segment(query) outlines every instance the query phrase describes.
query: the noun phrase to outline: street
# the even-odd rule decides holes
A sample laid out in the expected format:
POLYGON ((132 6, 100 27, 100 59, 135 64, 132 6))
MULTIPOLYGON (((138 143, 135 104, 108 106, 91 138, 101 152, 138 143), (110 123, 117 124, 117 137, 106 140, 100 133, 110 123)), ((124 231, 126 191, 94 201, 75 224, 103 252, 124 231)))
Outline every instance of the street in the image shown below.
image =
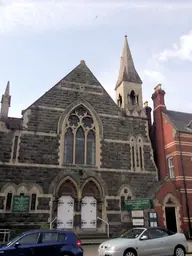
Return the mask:
POLYGON ((97 250, 99 245, 86 245, 88 246, 83 246, 84 252, 84 256, 98 256, 97 250))
MULTIPOLYGON (((99 245, 85 245, 87 246, 83 246, 84 252, 84 256, 98 256, 98 254, 97 250, 99 245)), ((192 250, 192 243, 191 241, 187 243, 189 243, 189 255, 191 255, 192 253, 191 254, 192 250)))

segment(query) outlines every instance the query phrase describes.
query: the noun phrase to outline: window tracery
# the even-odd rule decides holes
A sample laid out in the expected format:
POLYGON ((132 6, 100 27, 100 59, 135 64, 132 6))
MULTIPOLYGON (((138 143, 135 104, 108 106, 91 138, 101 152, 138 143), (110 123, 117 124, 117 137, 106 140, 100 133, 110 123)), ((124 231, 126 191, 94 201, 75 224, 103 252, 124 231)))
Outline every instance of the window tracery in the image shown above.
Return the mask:
POLYGON ((64 139, 64 163, 77 164, 82 164, 95 165, 96 157, 96 140, 95 125, 92 117, 88 110, 84 106, 80 105, 71 112, 66 122, 65 128, 64 139))
POLYGON ((19 186, 17 190, 17 195, 25 195, 29 192, 28 191, 26 187, 22 185, 23 186, 19 186))

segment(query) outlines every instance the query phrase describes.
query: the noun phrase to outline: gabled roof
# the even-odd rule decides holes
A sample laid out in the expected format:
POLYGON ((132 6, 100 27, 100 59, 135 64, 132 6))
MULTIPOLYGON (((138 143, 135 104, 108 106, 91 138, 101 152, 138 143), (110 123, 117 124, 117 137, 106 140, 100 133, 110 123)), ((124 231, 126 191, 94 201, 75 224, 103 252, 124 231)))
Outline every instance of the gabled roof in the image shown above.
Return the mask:
POLYGON ((20 118, 8 117, 5 122, 8 129, 19 130, 23 129, 22 128, 22 119, 20 118))
POLYGON ((72 82, 76 82, 84 84, 100 86, 102 85, 100 83, 90 70, 85 63, 86 62, 82 60, 79 65, 74 68, 69 74, 62 79, 64 81, 72 82))
POLYGON ((7 129, 14 130, 21 130, 22 128, 22 118, 8 117, 6 118, 1 118, 0 121, 3 121, 5 124, 7 128, 7 129))
POLYGON ((147 196, 151 198, 152 199, 154 198, 163 185, 169 178, 167 175, 165 178, 159 181, 154 182, 153 186, 148 190, 147 196))
POLYGON ((44 95, 50 91, 59 84, 63 82, 80 83, 88 85, 92 85, 102 87, 102 86, 100 83, 87 66, 84 60, 81 60, 80 64, 78 65, 69 73, 57 83, 45 93, 28 107, 22 111, 22 115, 23 115, 25 111, 38 102, 44 95))
POLYGON ((188 113, 175 111, 167 110, 166 113, 166 115, 171 123, 175 126, 176 130, 177 130, 184 133, 192 133, 192 113, 188 113))

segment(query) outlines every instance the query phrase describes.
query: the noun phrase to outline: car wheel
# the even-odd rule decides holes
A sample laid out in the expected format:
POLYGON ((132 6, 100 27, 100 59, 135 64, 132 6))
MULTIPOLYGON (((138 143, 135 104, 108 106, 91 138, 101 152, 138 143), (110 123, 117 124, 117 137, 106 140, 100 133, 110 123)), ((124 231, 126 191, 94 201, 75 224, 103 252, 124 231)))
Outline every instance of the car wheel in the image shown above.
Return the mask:
POLYGON ((185 256, 186 254, 185 253, 185 249, 183 247, 179 246, 178 245, 175 249, 174 256, 185 256))
POLYGON ((126 250, 128 251, 125 251, 124 256, 136 256, 137 255, 134 251, 130 250, 126 250))

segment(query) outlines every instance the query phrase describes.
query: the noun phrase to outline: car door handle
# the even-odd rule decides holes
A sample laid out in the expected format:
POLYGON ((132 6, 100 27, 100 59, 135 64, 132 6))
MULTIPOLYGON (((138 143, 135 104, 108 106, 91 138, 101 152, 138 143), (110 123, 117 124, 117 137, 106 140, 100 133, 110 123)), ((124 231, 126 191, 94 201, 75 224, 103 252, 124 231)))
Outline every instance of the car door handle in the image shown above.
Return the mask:
POLYGON ((30 249, 31 254, 34 254, 34 250, 35 249, 31 248, 30 249))
POLYGON ((163 241, 160 241, 160 243, 163 243, 163 241))

